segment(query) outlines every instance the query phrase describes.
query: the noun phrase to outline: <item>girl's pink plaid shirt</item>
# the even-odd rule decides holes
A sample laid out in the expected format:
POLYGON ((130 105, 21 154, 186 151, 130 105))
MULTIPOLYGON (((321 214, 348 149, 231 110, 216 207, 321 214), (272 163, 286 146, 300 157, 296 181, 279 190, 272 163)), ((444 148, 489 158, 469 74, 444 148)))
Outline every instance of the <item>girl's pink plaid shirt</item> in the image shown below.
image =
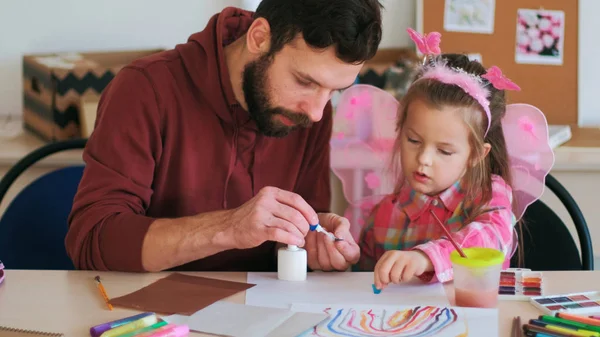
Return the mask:
POLYGON ((374 208, 366 222, 358 242, 361 249, 361 258, 353 270, 372 271, 378 259, 388 250, 421 250, 431 259, 435 271, 419 276, 422 280, 430 282, 446 282, 453 279, 452 267, 449 257, 454 248, 437 223, 430 210, 442 221, 460 247, 484 247, 495 248, 503 251, 506 257, 503 267, 509 266, 513 244, 513 231, 516 220, 511 210, 512 196, 512 189, 500 176, 492 175, 492 198, 486 207, 488 211, 478 216, 471 222, 467 224, 463 206, 464 194, 458 182, 435 197, 417 193, 406 184, 397 195, 390 195, 385 198, 374 208))

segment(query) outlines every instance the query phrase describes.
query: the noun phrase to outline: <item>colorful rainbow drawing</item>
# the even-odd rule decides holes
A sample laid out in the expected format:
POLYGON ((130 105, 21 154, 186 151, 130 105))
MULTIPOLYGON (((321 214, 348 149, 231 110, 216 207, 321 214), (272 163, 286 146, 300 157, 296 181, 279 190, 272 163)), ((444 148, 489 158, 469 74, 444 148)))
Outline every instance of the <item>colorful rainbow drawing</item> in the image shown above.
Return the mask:
POLYGON ((418 337, 441 336, 467 336, 466 324, 457 324, 460 318, 457 312, 452 308, 428 306, 419 306, 415 307, 392 310, 386 309, 361 309, 345 308, 324 310, 330 315, 328 319, 298 337, 326 337, 333 336, 356 337, 418 337))

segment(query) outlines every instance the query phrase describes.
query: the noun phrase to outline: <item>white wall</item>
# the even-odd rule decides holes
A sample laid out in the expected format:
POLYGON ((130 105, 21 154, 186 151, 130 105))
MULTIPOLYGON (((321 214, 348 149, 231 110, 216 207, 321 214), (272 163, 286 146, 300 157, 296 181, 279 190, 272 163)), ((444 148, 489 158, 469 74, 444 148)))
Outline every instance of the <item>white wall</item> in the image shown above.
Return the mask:
POLYGON ((84 0, 15 0, 2 2, 0 12, 0 115, 21 116, 21 62, 22 54, 62 51, 77 51, 115 49, 133 49, 163 47, 172 47, 178 43, 185 42, 189 35, 203 29, 211 16, 229 5, 239 6, 242 0, 222 0, 218 1, 196 0, 178 0, 174 1, 154 0, 104 0, 100 1, 84 0))
POLYGON ((412 42, 406 32, 407 27, 415 28, 416 8, 416 4, 414 0, 381 0, 382 3, 385 9, 383 13, 383 35, 380 47, 382 48, 405 47, 411 46, 412 42))
MULTIPOLYGON (((170 48, 178 43, 185 42, 189 35, 203 29, 211 16, 227 6, 240 6, 253 11, 259 0, 178 0, 174 1, 154 0, 104 0, 100 1, 84 0, 15 0, 3 1, 0 10, 0 115, 20 116, 22 110, 21 97, 21 54, 63 51, 76 51, 118 49, 132 49, 162 47, 170 48)), ((384 33, 382 47, 406 46, 410 42, 404 30, 414 22, 414 2, 410 0, 383 0, 386 7, 384 15, 384 33)))
MULTIPOLYGON (((4 1, 0 13, 0 103, 0 115, 21 116, 21 54, 70 50, 133 49, 137 48, 170 47, 186 40, 189 35, 202 29, 212 15, 228 5, 241 6, 248 9, 254 9, 259 0, 220 0, 216 1, 194 0, 180 0, 169 2, 161 0, 106 0, 102 1, 80 0, 23 0, 19 1, 4 1)), ((595 60, 600 53, 600 44, 594 43, 596 31, 600 31, 600 20, 596 19, 600 9, 600 0, 579 0, 580 7, 579 34, 579 124, 583 126, 600 125, 600 102, 597 98, 600 74, 600 63, 595 60)), ((406 28, 415 26, 415 0, 381 0, 385 7, 383 18, 384 30, 381 48, 409 46, 411 42, 405 32, 406 28)))
POLYGON ((600 126, 600 100, 598 96, 600 89, 600 63, 598 59, 600 56, 600 46, 597 33, 600 32, 600 20, 597 19, 600 14, 600 1, 596 0, 579 0, 579 36, 578 65, 579 69, 578 84, 578 98, 579 102, 578 121, 579 125, 595 125, 600 126))

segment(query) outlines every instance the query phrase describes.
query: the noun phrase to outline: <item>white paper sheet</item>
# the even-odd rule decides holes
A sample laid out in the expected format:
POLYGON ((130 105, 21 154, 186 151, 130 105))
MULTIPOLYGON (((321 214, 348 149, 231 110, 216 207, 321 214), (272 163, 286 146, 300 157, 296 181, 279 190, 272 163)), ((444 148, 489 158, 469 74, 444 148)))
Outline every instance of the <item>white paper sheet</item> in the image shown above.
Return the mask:
POLYGON ((316 325, 328 317, 326 313, 314 313, 294 312, 284 309, 249 306, 223 301, 219 301, 197 312, 190 316, 174 315, 162 318, 168 323, 181 324, 188 324, 189 330, 217 335, 236 337, 284 337, 288 336, 294 337, 316 325))
POLYGON ((374 294, 372 289, 373 277, 373 272, 310 272, 306 281, 296 282, 279 280, 276 273, 248 273, 248 283, 257 284, 246 291, 246 304, 251 305, 282 308, 288 308, 294 303, 326 303, 330 305, 350 304, 407 305, 449 305, 445 291, 441 283, 425 284, 419 281, 397 285, 391 284, 379 294, 374 294))
POLYGON ((381 336, 393 337, 410 336, 426 337, 431 336, 444 337, 467 336, 498 336, 498 309, 490 309, 466 308, 444 306, 434 307, 421 306, 417 308, 412 306, 374 306, 354 305, 329 307, 323 304, 312 304, 302 303, 292 305, 292 311, 305 312, 327 312, 331 316, 319 324, 303 333, 299 337, 319 335, 323 337, 332 336, 360 337, 381 336))

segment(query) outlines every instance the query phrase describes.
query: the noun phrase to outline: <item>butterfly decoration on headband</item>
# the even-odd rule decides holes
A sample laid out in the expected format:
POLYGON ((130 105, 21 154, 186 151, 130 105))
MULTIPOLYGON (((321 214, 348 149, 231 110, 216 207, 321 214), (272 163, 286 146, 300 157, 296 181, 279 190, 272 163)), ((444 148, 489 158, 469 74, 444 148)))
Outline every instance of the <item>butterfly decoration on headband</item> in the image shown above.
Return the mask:
POLYGON ((409 35, 414 42, 417 46, 418 50, 425 55, 437 55, 441 53, 439 45, 441 41, 441 34, 438 32, 433 32, 428 34, 422 35, 417 32, 411 28, 407 29, 409 35))
POLYGON ((492 66, 487 70, 486 74, 482 75, 481 77, 489 81, 496 89, 501 90, 508 90, 521 91, 520 87, 510 80, 503 75, 501 70, 496 66, 492 66))
MULTIPOLYGON (((350 220, 352 233, 357 239, 366 218, 377 203, 388 194, 392 193, 400 171, 392 171, 392 154, 395 150, 393 146, 397 135, 396 120, 400 104, 392 94, 371 85, 357 84, 345 90, 339 98, 334 119, 334 135, 331 140, 331 160, 332 170, 341 182, 344 195, 349 204, 344 215, 350 220)), ((527 104, 511 104, 506 106, 506 112, 501 122, 509 158, 515 206, 513 212, 516 218, 520 219, 528 206, 541 197, 544 190, 546 176, 554 164, 554 154, 548 139, 548 125, 544 115, 537 107, 527 104)), ((519 86, 506 77, 498 67, 490 67, 483 76, 474 76, 458 69, 449 68, 444 62, 424 62, 422 75, 417 81, 426 78, 435 79, 444 83, 457 85, 471 95, 487 109, 486 116, 490 123, 488 88, 490 84, 498 90, 520 90, 519 86)), ((429 56, 438 53, 439 33, 423 35, 414 34, 408 29, 410 34, 420 51, 429 56)))

